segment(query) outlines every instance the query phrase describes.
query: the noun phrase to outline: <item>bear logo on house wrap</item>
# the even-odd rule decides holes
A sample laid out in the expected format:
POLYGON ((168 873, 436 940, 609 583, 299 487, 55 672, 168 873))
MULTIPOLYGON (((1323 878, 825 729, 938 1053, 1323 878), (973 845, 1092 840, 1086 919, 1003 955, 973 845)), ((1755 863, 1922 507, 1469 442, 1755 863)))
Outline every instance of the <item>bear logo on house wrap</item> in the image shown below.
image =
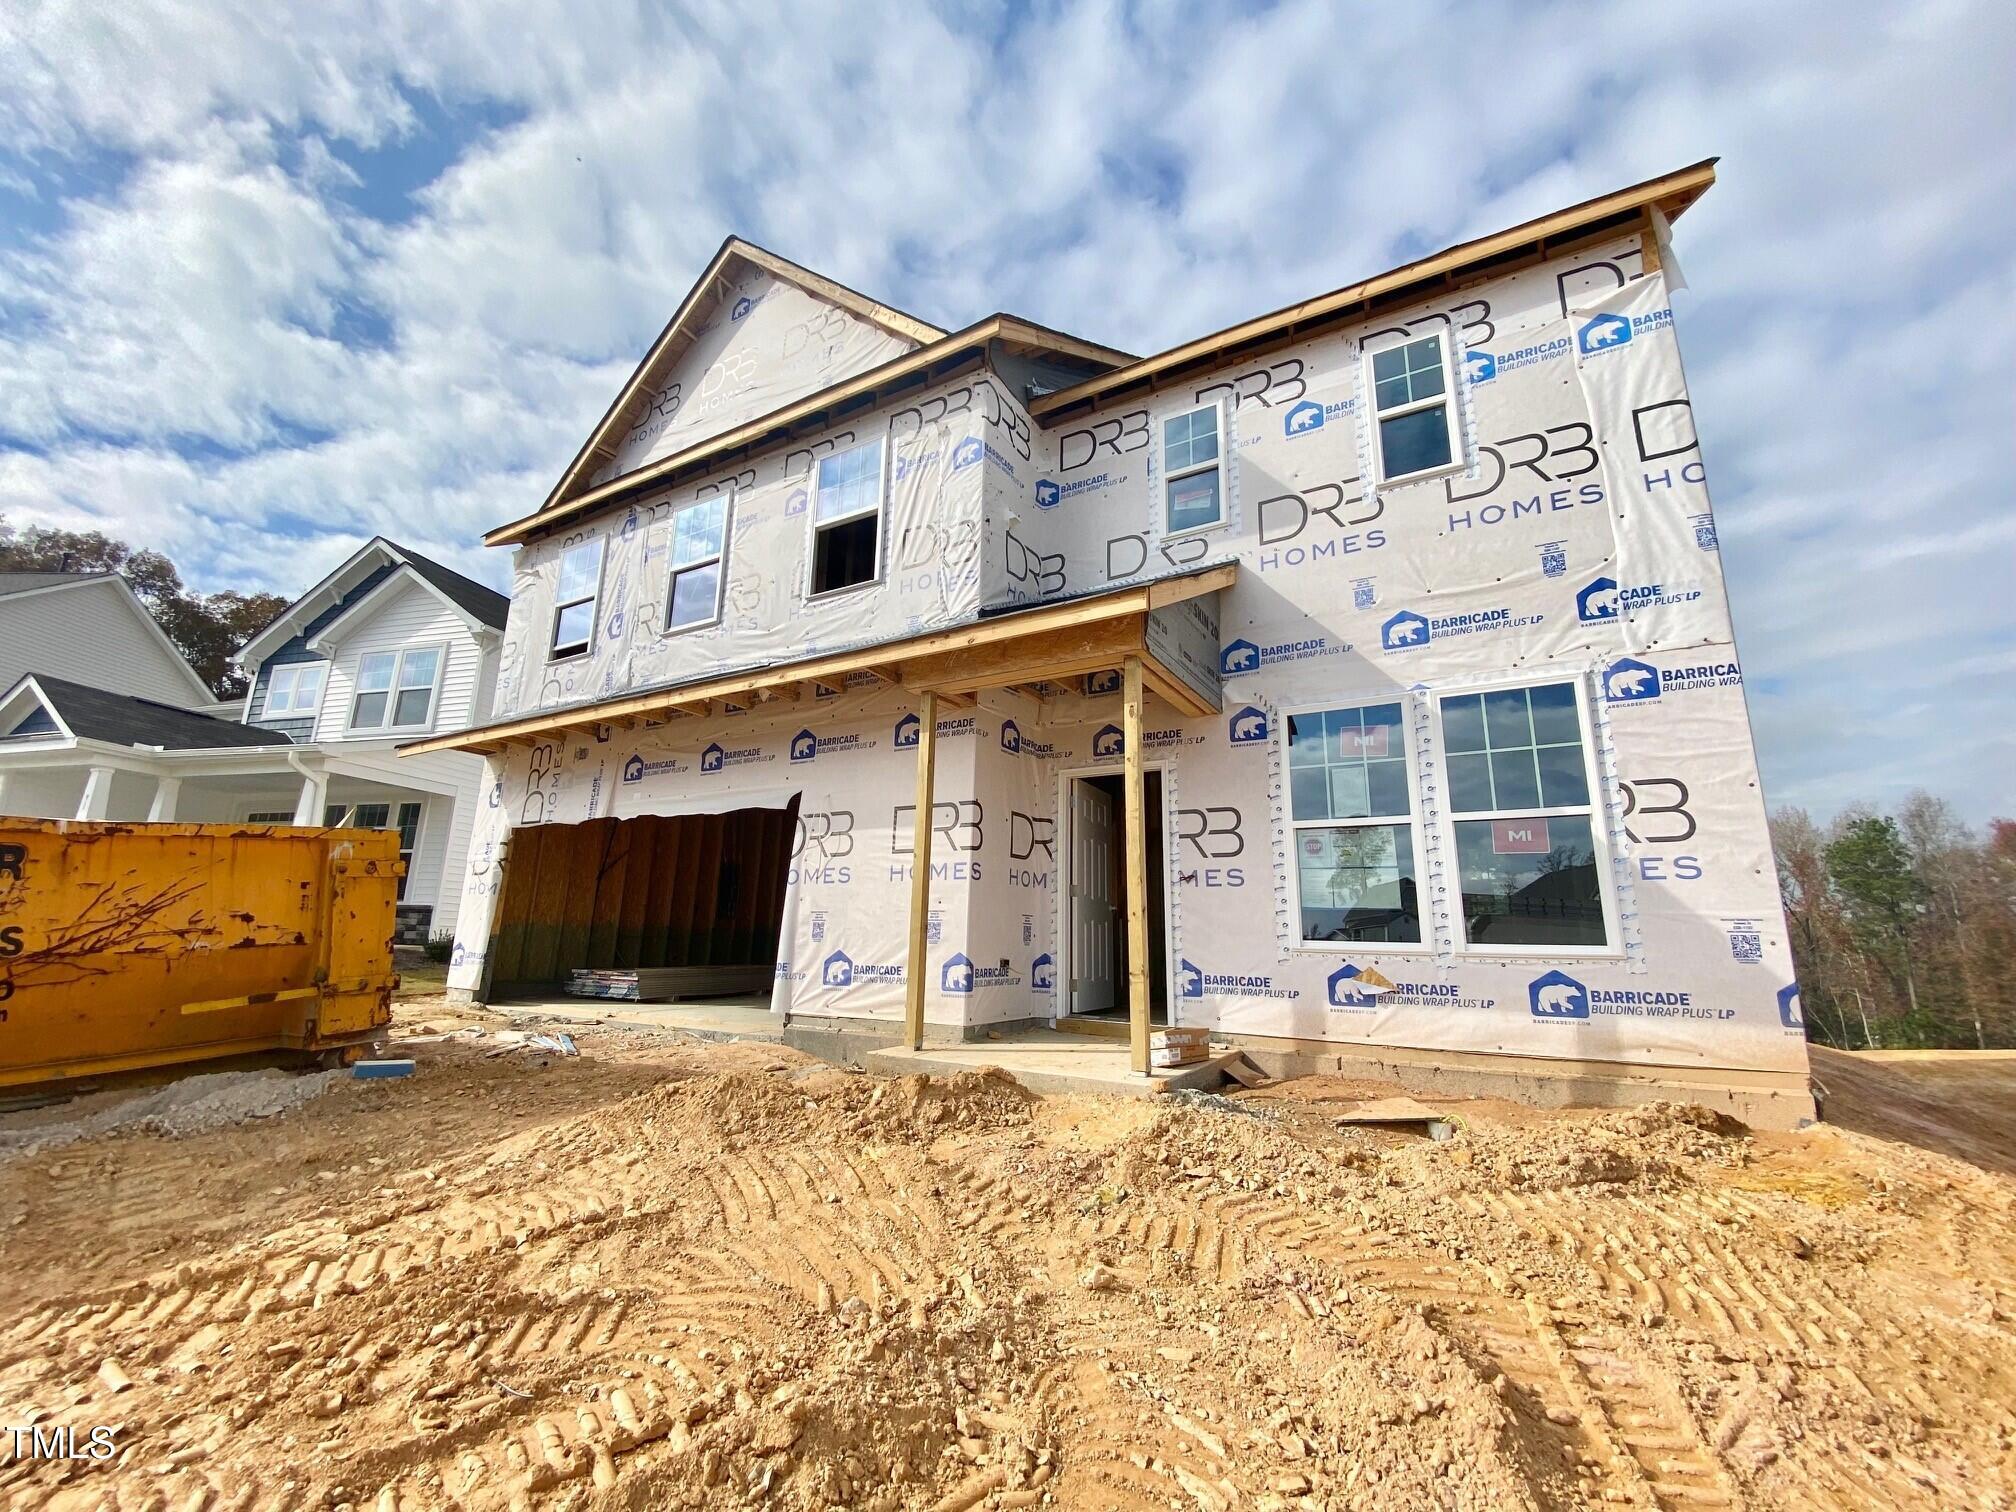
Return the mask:
POLYGON ((957 471, 980 461, 983 454, 982 441, 977 437, 969 436, 961 441, 954 451, 952 468, 957 471))
POLYGON ((1496 375, 1496 360, 1493 354, 1480 350, 1466 351, 1464 362, 1466 374, 1473 385, 1494 380, 1496 375))
POLYGON ((1098 730, 1093 739, 1092 753, 1095 758, 1115 757, 1124 754, 1124 740, 1123 733, 1117 726, 1107 725, 1098 730))
POLYGON ((1569 1020, 1588 1020, 1590 1011, 1589 995, 1586 988, 1578 981, 1557 970, 1541 975, 1528 985, 1532 1016, 1538 1019, 1569 1020))
POLYGON ((832 988, 851 988, 853 976, 853 962, 843 951, 835 950, 826 957, 821 967, 821 981, 823 985, 832 988))
POLYGON ((1779 990, 1776 996, 1781 1023, 1784 1028, 1804 1032, 1804 1022, 1798 985, 1794 982, 1779 990))
POLYGON ((1244 671, 1252 670, 1258 666, 1260 657, 1259 648, 1251 641, 1240 639, 1227 644, 1221 652, 1221 675, 1228 676, 1244 671))
POLYGON ((1038 479, 1034 486, 1035 503, 1038 508, 1047 510, 1055 507, 1061 501, 1061 488, 1053 479, 1038 479))
POLYGON ((1237 711, 1229 720, 1229 741, 1234 744, 1265 742, 1268 734, 1268 725, 1265 713, 1257 708, 1248 706, 1237 711))
POLYGON ((1605 669, 1603 684, 1606 700, 1612 702, 1644 701, 1658 698, 1661 694, 1658 670, 1645 662, 1632 658, 1622 658, 1605 669))
POLYGON ((817 751, 817 740, 813 733, 809 729, 798 732, 792 739, 789 750, 789 760, 794 763, 809 761, 815 758, 817 751))
POLYGON ((1425 617, 1411 611, 1402 610, 1390 617, 1382 626, 1381 635, 1382 646, 1387 650, 1410 649, 1426 644, 1431 638, 1429 623, 1425 617))
POLYGON ((719 772, 722 768, 725 755, 724 748, 717 743, 704 748, 700 758, 700 772, 705 773, 719 772))
POLYGON ((898 749, 914 748, 919 744, 921 721, 917 714, 909 713, 900 718, 895 727, 893 737, 893 746, 898 749))
POLYGON ((625 784, 641 781, 645 774, 645 764, 641 756, 633 753, 623 765, 621 779, 625 784))
POLYGON ((972 961, 963 954, 955 954, 944 963, 941 973, 941 989, 949 994, 971 994, 974 983, 972 961))
POLYGON ((1203 997, 1203 975, 1200 969, 1185 958, 1179 962, 1178 978, 1179 982, 1179 995, 1184 998, 1195 999, 1203 997))
POLYGON ((1055 964, 1052 956, 1047 953, 1036 956, 1031 964, 1031 985, 1033 991, 1046 993, 1053 990, 1055 979, 1055 964))
POLYGON ((1020 754, 1022 747, 1019 727, 1013 719, 1004 719, 1001 727, 1000 742, 1003 751, 1012 754, 1020 754))
POLYGON ((1619 587, 1615 579, 1607 576, 1599 576, 1586 585, 1576 596, 1577 617, 1584 623, 1602 622, 1616 619, 1620 613, 1619 587))
POLYGON ((1633 334, 1630 321, 1625 316, 1614 314, 1602 314, 1585 323, 1578 332, 1577 339, 1578 349, 1585 355, 1622 346, 1630 342, 1633 334))
POLYGON ((1284 434, 1290 436, 1306 433, 1322 427, 1325 421, 1325 414, 1321 404, 1310 400, 1304 400, 1290 407, 1286 412, 1284 420, 1284 434))

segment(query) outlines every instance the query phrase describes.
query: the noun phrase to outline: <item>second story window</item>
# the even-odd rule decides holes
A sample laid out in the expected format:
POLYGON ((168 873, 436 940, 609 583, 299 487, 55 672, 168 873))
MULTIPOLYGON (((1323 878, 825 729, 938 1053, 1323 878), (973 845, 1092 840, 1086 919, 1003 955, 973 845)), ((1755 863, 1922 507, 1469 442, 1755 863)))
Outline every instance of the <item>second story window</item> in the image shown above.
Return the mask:
POLYGON ((816 597, 876 581, 880 574, 879 527, 883 493, 883 443, 879 440, 820 458, 815 471, 812 516, 812 542, 808 596, 816 597))
POLYGON ((1459 457, 1447 343, 1441 332, 1410 340, 1402 339, 1368 352, 1367 361, 1379 480, 1386 484, 1452 467, 1459 457))
POLYGON ((665 625, 667 631, 700 627, 719 620, 725 569, 725 547, 729 505, 728 496, 720 495, 684 506, 673 518, 665 625))
POLYGON ((1223 522, 1221 409, 1214 404, 1171 417, 1163 422, 1163 463, 1165 498, 1165 534, 1172 535, 1211 528, 1223 522))
POLYGON ((555 612, 550 654, 555 658, 584 654, 592 645, 602 562, 603 542, 599 536, 579 543, 567 549, 560 559, 555 596, 555 612))
POLYGON ((313 713, 318 706, 322 691, 325 669, 322 663, 310 662, 276 666, 270 670, 262 718, 296 717, 313 713))
POLYGON ((441 647, 410 647, 400 652, 385 651, 367 652, 360 656, 350 724, 351 730, 406 730, 426 727, 431 723, 442 663, 441 647))

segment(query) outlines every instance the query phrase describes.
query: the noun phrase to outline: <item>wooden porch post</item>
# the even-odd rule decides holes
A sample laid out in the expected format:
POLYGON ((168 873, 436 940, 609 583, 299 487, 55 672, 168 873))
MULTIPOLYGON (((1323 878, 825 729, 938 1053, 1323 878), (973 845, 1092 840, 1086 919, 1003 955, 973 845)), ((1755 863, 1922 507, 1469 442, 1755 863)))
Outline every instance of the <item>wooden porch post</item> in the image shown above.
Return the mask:
POLYGON ((1125 830, 1125 892, 1128 950, 1129 1021, 1132 1071, 1145 1076, 1150 1072, 1150 1027, 1145 812, 1142 736, 1143 710, 1143 668, 1138 656, 1125 661, 1122 717, 1125 830))
POLYGON ((936 694, 925 690, 919 715, 916 797, 913 843, 913 872, 908 922, 909 932, 905 976, 905 1036, 911 1050, 921 1050, 923 1037, 927 923, 931 870, 935 761, 936 694))

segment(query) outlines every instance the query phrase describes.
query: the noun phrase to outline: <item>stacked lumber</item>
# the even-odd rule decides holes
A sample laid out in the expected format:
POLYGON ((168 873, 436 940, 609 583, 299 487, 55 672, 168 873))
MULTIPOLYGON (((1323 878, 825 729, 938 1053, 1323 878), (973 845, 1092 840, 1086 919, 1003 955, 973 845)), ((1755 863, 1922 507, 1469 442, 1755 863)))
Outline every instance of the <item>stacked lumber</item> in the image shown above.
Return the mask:
POLYGON ((711 997, 752 995, 768 990, 774 978, 774 967, 759 965, 708 965, 696 966, 607 969, 576 968, 571 971, 565 989, 570 995, 622 1001, 662 1002, 711 997))

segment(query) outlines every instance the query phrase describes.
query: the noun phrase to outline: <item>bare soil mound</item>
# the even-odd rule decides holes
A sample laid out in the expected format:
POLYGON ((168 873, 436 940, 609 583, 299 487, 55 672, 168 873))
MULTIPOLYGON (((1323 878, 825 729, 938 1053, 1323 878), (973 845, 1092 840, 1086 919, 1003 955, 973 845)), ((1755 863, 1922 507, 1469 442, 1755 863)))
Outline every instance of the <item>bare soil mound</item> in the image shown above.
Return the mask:
POLYGON ((19 1507, 1078 1507, 2009 1506, 2016 1479, 2016 1184, 1953 1161, 1831 1130, 1755 1137, 1697 1108, 1513 1117, 1469 1104, 1448 1143, 1341 1127, 1319 1089, 1156 1104, 1034 1098, 1001 1074, 889 1081, 837 1071, 767 1047, 675 1044, 607 1031, 584 1032, 580 1060, 501 1063, 448 1043, 399 1089, 343 1087, 279 1118, 176 1142, 92 1140, 16 1160, 0 1204, 10 1263, 0 1318, 0 1417, 49 1427, 118 1424, 115 1459, 0 1465, 0 1494, 19 1507))

